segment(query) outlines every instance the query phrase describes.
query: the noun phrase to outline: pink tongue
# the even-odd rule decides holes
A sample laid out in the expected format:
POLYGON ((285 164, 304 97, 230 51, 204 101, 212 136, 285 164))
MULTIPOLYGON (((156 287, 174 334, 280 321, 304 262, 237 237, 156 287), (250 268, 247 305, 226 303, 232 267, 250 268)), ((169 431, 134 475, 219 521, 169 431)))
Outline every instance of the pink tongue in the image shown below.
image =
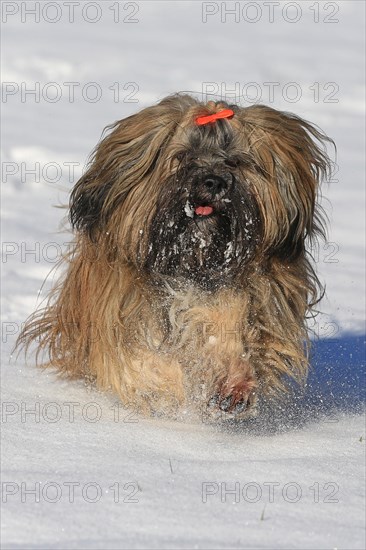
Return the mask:
POLYGON ((209 215, 213 212, 213 208, 210 206, 200 206, 195 208, 195 214, 205 216, 209 215))

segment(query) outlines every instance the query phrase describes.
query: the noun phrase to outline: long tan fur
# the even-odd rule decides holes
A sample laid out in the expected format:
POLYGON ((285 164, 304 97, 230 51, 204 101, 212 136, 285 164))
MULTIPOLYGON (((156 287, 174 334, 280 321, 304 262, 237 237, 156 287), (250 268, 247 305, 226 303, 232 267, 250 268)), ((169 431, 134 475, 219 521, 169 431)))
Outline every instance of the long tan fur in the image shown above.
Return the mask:
POLYGON ((180 152, 188 148, 192 133, 196 131, 195 118, 228 107, 224 102, 203 104, 188 95, 176 95, 116 123, 96 148, 88 168, 73 190, 70 205, 75 235, 74 248, 63 259, 64 274, 50 296, 46 307, 34 313, 27 322, 18 343, 27 347, 36 340, 39 364, 55 366, 63 374, 72 378, 87 378, 103 390, 112 390, 126 403, 133 404, 146 413, 158 411, 172 413, 189 404, 205 407, 218 395, 222 398, 233 395, 233 405, 244 399, 253 405, 258 394, 275 394, 285 389, 287 376, 302 382, 308 371, 306 318, 319 296, 319 285, 303 244, 323 232, 317 208, 318 186, 330 164, 321 144, 327 138, 312 126, 297 117, 260 105, 247 108, 233 107, 235 116, 219 123, 234 134, 232 149, 239 158, 245 154, 245 167, 239 162, 235 172, 247 181, 260 212, 262 235, 251 260, 227 282, 206 291, 187 279, 155 276, 144 268, 149 246, 148 235, 158 209, 163 184, 179 170, 180 152))

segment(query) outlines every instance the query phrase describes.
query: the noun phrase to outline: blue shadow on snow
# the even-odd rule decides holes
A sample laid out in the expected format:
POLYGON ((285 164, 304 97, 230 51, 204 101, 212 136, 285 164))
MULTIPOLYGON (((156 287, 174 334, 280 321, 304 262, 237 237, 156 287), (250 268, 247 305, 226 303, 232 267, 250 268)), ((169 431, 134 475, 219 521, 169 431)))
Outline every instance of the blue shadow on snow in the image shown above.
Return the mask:
POLYGON ((366 398, 365 355, 365 346, 366 336, 346 335, 333 339, 318 339, 312 341, 310 356, 310 368, 307 382, 305 388, 300 388, 291 383, 291 392, 278 402, 259 400, 258 414, 255 418, 239 421, 224 420, 221 424, 221 428, 239 433, 248 432, 254 435, 260 435, 281 432, 300 428, 310 422, 319 421, 336 422, 340 413, 360 414, 365 411, 366 398))

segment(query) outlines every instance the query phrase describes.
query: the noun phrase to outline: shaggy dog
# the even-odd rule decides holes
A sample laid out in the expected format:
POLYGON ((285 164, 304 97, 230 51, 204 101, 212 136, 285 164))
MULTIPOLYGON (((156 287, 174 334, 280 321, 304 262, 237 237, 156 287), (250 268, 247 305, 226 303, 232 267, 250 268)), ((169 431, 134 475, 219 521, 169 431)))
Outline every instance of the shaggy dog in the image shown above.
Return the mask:
POLYGON ((72 250, 63 258, 64 276, 53 290, 45 308, 35 313, 27 322, 18 342, 27 347, 34 339, 49 354, 43 364, 53 366, 68 377, 92 379, 100 389, 115 391, 124 403, 133 403, 142 413, 176 413, 183 405, 227 413, 231 417, 249 416, 259 395, 281 395, 291 378, 302 382, 308 371, 306 317, 318 300, 320 287, 305 247, 324 232, 317 204, 318 187, 330 164, 323 144, 330 140, 312 125, 294 115, 260 105, 243 108, 221 102, 201 103, 189 95, 177 94, 114 124, 95 150, 89 166, 70 194, 70 220, 76 236, 72 250))

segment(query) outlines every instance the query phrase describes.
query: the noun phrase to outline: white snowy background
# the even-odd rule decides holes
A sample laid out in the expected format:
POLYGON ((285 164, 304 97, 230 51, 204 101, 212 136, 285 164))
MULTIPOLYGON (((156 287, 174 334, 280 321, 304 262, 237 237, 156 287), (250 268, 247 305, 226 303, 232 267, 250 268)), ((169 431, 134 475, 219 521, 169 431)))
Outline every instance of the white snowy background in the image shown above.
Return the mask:
POLYGON ((2 546, 11 549, 214 548, 358 549, 365 547, 364 449, 365 439, 363 412, 364 394, 364 168, 364 1, 329 2, 106 2, 2 2, 2 343, 2 546), (10 354, 21 323, 43 299, 52 282, 52 276, 42 285, 71 235, 59 230, 65 210, 56 207, 67 203, 69 191, 81 173, 88 156, 106 125, 179 90, 204 94, 208 90, 246 106, 258 101, 299 115, 319 125, 337 143, 336 172, 323 189, 324 204, 330 219, 329 241, 314 252, 320 278, 328 289, 316 324, 312 368, 306 396, 298 394, 277 410, 265 410, 257 420, 238 426, 194 420, 175 422, 159 419, 143 420, 129 410, 119 409, 113 396, 101 395, 78 383, 63 382, 10 354), (69 174, 70 162, 76 168, 73 176, 69 174))

